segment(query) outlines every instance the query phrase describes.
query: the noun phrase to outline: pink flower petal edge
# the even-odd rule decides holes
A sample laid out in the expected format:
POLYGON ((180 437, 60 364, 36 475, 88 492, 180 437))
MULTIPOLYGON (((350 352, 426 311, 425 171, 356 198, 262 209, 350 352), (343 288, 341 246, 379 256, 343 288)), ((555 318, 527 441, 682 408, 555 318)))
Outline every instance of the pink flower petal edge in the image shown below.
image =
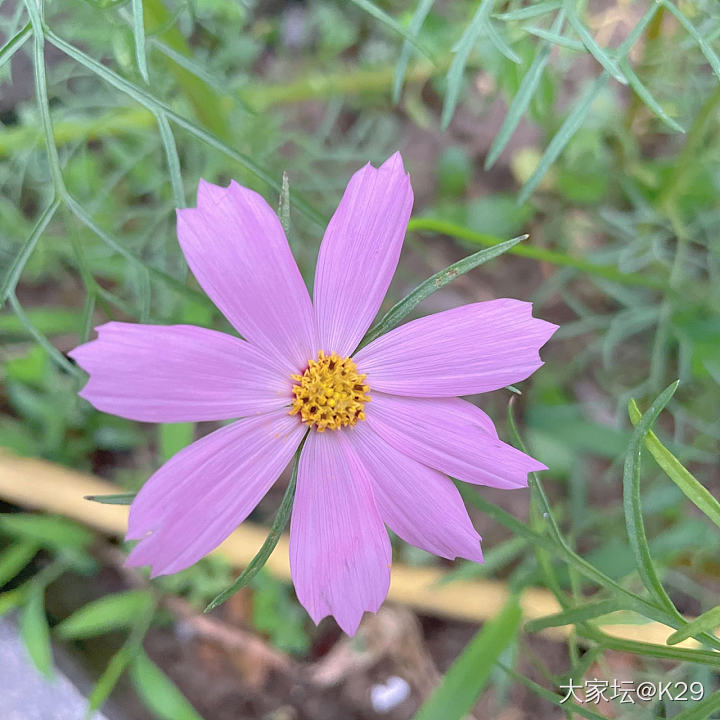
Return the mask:
POLYGON ((374 500, 370 480, 363 464, 343 431, 327 431, 323 433, 309 433, 300 457, 295 500, 291 519, 290 540, 290 560, 292 577, 298 598, 316 624, 326 615, 333 615, 341 628, 350 636, 355 633, 364 611, 376 612, 387 595, 390 579, 391 549, 389 539, 374 500))
POLYGON ((465 305, 408 322, 371 342, 354 356, 359 370, 367 375, 367 382, 373 390, 387 393, 420 397, 444 397, 468 395, 495 390, 525 379, 543 364, 538 352, 556 330, 557 325, 532 317, 532 304, 509 298, 465 305))
POLYGON ((300 443, 305 430, 285 409, 238 421, 213 432, 183 449, 162 466, 145 484, 131 505, 127 540, 140 539, 126 561, 129 566, 151 565, 153 576, 177 572, 188 567, 213 550, 248 516, 288 464, 300 443))
POLYGON ((191 270, 206 293, 241 335, 264 351, 283 372, 290 374, 303 368, 316 350, 314 313, 308 292, 291 252, 278 217, 259 194, 232 182, 227 189, 201 181, 196 208, 178 210, 178 239, 191 270))
POLYGON ((367 425, 396 449, 437 470, 461 481, 505 489, 513 489, 527 486, 528 472, 547 469, 543 464, 498 439, 496 431, 488 432, 488 418, 482 411, 467 401, 456 398, 430 399, 405 397, 374 393, 366 411, 367 425))
POLYGON ((74 349, 69 354, 91 377, 80 394, 99 410, 135 420, 150 422, 174 422, 231 419, 279 409, 287 405, 292 385, 289 376, 277 370, 256 347, 235 337, 212 330, 186 325, 162 326, 110 322, 96 328, 99 337, 74 349))
POLYGON ((394 448, 365 423, 356 427, 348 436, 366 468, 371 479, 374 497, 381 516, 390 529, 405 541, 433 554, 450 559, 460 557, 483 563, 479 536, 473 526, 458 490, 447 476, 415 460, 394 448))
POLYGON ((320 349, 346 356, 354 351, 378 312, 396 268, 413 204, 413 192, 399 152, 395 154, 376 170, 369 164, 354 174, 326 230, 318 256, 314 287, 314 299, 320 349))

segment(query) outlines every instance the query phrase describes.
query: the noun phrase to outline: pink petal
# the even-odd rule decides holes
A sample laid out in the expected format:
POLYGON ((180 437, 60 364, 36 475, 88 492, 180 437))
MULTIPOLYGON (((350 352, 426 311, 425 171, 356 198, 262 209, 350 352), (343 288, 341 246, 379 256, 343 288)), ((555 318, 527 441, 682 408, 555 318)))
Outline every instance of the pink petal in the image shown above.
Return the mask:
POLYGON ((216 331, 188 325, 160 326, 110 322, 96 328, 99 338, 74 349, 68 354, 90 374, 90 380, 79 394, 100 410, 135 420, 154 422, 202 421, 235 418, 274 410, 286 406, 291 396, 291 381, 288 375, 272 366, 262 352, 250 344, 235 337, 216 331))
POLYGON ((541 463, 499 440, 495 432, 488 432, 488 417, 469 402, 456 398, 432 399, 401 397, 372 392, 372 400, 365 406, 366 422, 375 432, 396 449, 420 462, 462 481, 506 489, 512 489, 527 486, 527 472, 548 469, 541 463))
POLYGON ((341 628, 349 635, 355 634, 364 611, 377 612, 389 589, 391 550, 388 536, 376 506, 367 472, 343 431, 328 431, 321 433, 310 431, 301 454, 290 534, 290 561, 293 580, 298 598, 316 624, 326 615, 333 615, 341 628))
POLYGON ((411 321, 378 338, 357 353, 355 358, 359 371, 366 374, 371 389, 394 394, 424 397, 444 397, 475 394, 494 390, 525 379, 542 365, 538 351, 556 330, 557 326, 531 316, 532 304, 508 298, 466 305, 411 321))
POLYGON ((233 182, 226 189, 200 181, 197 208, 178 210, 178 239, 189 265, 202 288, 243 337, 262 348, 288 374, 304 369, 316 350, 313 310, 308 292, 291 252, 278 217, 260 195, 233 182))
POLYGON ((138 494, 131 506, 127 539, 141 539, 128 557, 127 564, 131 566, 151 565, 153 576, 177 572, 192 565, 215 548, 247 517, 287 465, 299 445, 306 428, 284 410, 240 420, 208 435, 177 453, 149 479, 138 494))
POLYGON ((399 153, 395 153, 378 170, 368 164, 353 175, 324 235, 318 258, 314 286, 314 296, 320 347, 327 352, 335 352, 342 356, 348 355, 356 348, 378 311, 396 268, 413 203, 413 192, 399 153))
POLYGON ((450 559, 462 557, 479 562, 483 560, 479 536, 472 524, 457 488, 447 476, 416 461, 392 447, 365 423, 359 423, 348 435, 372 478, 374 496, 383 521, 402 539, 431 553, 450 559))

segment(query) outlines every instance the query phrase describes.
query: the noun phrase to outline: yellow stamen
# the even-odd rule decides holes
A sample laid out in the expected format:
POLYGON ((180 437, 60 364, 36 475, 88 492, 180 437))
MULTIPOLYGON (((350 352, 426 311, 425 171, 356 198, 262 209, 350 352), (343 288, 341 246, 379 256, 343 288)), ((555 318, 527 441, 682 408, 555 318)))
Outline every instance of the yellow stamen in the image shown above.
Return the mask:
POLYGON ((320 350, 317 360, 310 360, 309 365, 302 375, 292 375, 294 400, 289 414, 300 414, 301 420, 310 426, 315 426, 318 432, 322 432, 327 428, 335 430, 348 425, 355 425, 357 421, 366 419, 362 406, 371 399, 368 394, 370 389, 364 382, 366 375, 358 373, 354 360, 348 357, 342 358, 334 352, 328 356, 320 350))

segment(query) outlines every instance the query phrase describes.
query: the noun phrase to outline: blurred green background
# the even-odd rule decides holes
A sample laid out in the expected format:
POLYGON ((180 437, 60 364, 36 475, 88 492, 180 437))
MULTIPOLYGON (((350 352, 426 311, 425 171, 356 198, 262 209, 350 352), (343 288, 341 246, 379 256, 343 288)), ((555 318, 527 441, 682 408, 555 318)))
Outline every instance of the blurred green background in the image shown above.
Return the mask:
MULTIPOLYGON (((531 237, 422 302, 415 315, 499 296, 534 301, 536 315, 562 325, 544 353, 545 366, 521 387, 515 405, 519 434, 549 469, 528 493, 466 492, 487 551, 486 566, 448 565, 450 578, 496 577, 514 590, 545 585, 569 613, 556 623, 572 626, 569 644, 540 637, 511 614, 500 618, 502 632, 474 637, 484 652, 459 654, 478 628, 455 620, 408 614, 395 619, 415 654, 412 662, 390 651, 372 653, 373 635, 348 643, 328 620, 315 629, 287 587, 264 571, 217 616, 229 627, 241 628, 270 652, 291 657, 293 671, 263 671, 206 638, 191 640, 172 603, 199 610, 232 580, 232 570, 216 558, 140 589, 128 586, 118 546, 63 519, 32 515, 6 503, 0 527, 0 612, 14 612, 34 662, 51 673, 50 640, 84 664, 94 683, 90 704, 100 706, 113 691, 122 718, 409 718, 427 701, 422 717, 459 718, 479 699, 475 717, 554 718, 569 712, 558 688, 570 678, 702 681, 708 705, 656 699, 629 707, 616 701, 574 708, 584 717, 706 718, 716 710, 720 644, 707 632, 719 624, 718 612, 686 631, 706 647, 696 651, 611 641, 592 623, 610 611, 622 610, 624 621, 656 620, 678 628, 718 604, 720 577, 717 492, 720 389, 720 112, 720 5, 713 0, 591 2, 498 0, 437 2, 169 0, 2 0, 0 18, 0 447, 100 475, 130 490, 207 427, 142 425, 97 412, 76 395, 84 376, 64 355, 108 319, 229 328, 189 275, 176 241, 174 208, 193 204, 199 178, 226 185, 232 177, 277 204, 284 170, 291 186, 290 243, 309 285, 324 227, 354 169, 401 150, 417 199, 402 258, 385 309, 427 277, 462 257, 525 232, 531 237), (633 435, 627 406, 633 397, 642 412, 677 378, 681 383, 655 424, 655 457, 635 463, 652 418, 633 435), (405 672, 412 688, 409 697, 385 714, 372 709, 371 688, 405 672), (311 680, 322 661, 339 666, 340 679, 330 687, 311 680), (436 682, 456 701, 426 699, 436 682), (442 676, 459 655, 460 671, 442 676)), ((478 400, 497 422, 504 440, 515 441, 504 420, 510 392, 501 390, 478 400)), ((419 566, 441 562, 397 542, 395 560, 419 566)), ((263 501, 252 519, 270 524, 283 487, 263 501)))

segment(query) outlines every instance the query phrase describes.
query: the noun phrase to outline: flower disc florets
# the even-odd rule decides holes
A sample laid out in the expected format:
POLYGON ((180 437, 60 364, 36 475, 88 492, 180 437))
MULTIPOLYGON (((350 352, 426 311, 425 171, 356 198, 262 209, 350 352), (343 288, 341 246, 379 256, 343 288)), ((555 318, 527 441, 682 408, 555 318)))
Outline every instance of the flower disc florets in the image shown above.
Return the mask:
POLYGON ((327 428, 335 430, 348 425, 355 425, 357 421, 366 419, 363 409, 364 404, 370 400, 369 387, 364 381, 366 376, 358 373, 355 362, 349 357, 342 358, 334 352, 328 356, 320 350, 317 360, 311 360, 307 368, 302 375, 292 375, 294 398, 290 414, 300 414, 302 421, 322 432, 327 428))

